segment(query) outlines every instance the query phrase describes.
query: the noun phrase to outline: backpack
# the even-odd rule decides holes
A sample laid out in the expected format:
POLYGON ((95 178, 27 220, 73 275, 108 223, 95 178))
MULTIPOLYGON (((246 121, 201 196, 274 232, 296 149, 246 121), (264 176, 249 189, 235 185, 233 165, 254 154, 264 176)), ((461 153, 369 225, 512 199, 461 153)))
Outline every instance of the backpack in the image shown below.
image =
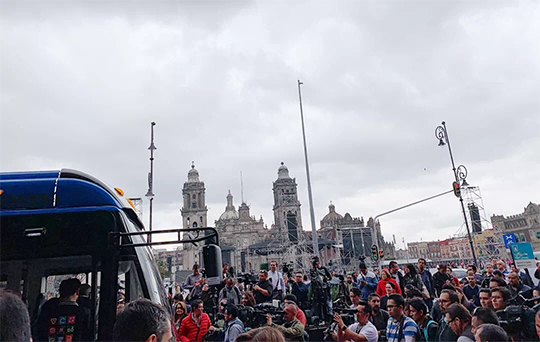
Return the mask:
POLYGON ((427 323, 425 327, 422 329, 420 329, 421 333, 421 338, 424 338, 425 341, 429 341, 428 334, 428 330, 431 324, 438 324, 435 321, 430 319, 427 323))

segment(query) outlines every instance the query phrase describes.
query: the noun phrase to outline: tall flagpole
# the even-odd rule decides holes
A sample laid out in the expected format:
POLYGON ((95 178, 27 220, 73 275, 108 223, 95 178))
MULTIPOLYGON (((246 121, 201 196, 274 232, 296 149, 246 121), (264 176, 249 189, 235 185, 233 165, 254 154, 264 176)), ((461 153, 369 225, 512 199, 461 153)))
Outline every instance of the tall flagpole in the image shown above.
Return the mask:
POLYGON ((298 79, 298 88, 300 108, 302 128, 304 148, 305 159, 307 180, 310 211, 312 231, 313 252, 315 256, 319 257, 318 238, 316 230, 314 209, 313 206, 312 191, 311 186, 309 166, 305 130, 303 112, 301 92, 300 85, 304 84, 298 79))
MULTIPOLYGON (((151 143, 149 148, 150 152, 150 171, 148 175, 148 184, 149 188, 146 197, 150 200, 149 215, 149 230, 152 231, 153 218, 152 215, 154 194, 153 191, 153 172, 154 154, 154 150, 158 149, 154 146, 154 127, 156 124, 155 122, 151 122, 151 143)), ((151 233, 148 237, 148 242, 152 242, 152 236, 151 233)))

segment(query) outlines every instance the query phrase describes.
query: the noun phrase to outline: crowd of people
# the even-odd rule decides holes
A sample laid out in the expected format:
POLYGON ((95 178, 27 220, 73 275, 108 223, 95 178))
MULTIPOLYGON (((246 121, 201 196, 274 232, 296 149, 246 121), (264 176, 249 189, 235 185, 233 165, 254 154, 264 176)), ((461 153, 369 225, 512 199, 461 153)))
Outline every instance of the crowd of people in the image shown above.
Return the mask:
MULTIPOLYGON (((397 342, 430 341, 484 342, 491 341, 535 341, 540 334, 539 286, 535 284, 528 270, 520 270, 513 265, 507 268, 504 262, 496 260, 480 269, 473 265, 468 265, 466 278, 456 279, 448 265, 441 264, 432 275, 422 257, 417 263, 400 266, 394 262, 380 272, 380 277, 361 262, 357 272, 329 272, 315 257, 311 269, 306 275, 301 272, 281 272, 277 263, 272 261, 268 270, 260 270, 257 281, 243 277, 241 282, 227 265, 223 266, 223 280, 218 286, 209 286, 196 265, 182 286, 189 294, 184 297, 180 292, 170 297, 171 310, 145 299, 139 299, 119 306, 113 334, 115 341, 240 341, 294 341, 319 340, 307 332, 325 330, 324 335, 316 335, 327 341, 382 341, 397 342), (274 308, 263 315, 263 323, 251 326, 252 317, 242 315, 246 308, 259 308, 259 313, 270 307, 274 308)), ((40 308, 38 317, 32 327, 26 307, 17 295, 6 291, 0 290, 0 341, 30 341, 31 334, 38 341, 49 341, 52 328, 71 334, 70 341, 92 340, 92 336, 85 335, 90 329, 90 312, 87 301, 89 286, 74 278, 62 281, 59 290, 60 296, 44 303, 40 308), (67 321, 53 323, 50 317, 68 317, 67 321), (69 317, 76 317, 71 323, 69 317)), ((540 279, 540 266, 533 275, 540 279)))

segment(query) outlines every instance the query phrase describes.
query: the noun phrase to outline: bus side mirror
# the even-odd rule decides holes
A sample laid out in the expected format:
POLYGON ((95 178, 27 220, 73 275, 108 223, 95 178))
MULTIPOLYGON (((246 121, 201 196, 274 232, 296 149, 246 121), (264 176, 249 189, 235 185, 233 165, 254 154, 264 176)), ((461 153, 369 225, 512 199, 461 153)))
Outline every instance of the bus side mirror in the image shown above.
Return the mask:
POLYGON ((223 279, 222 270, 222 261, 221 248, 214 244, 210 244, 203 247, 203 261, 207 278, 208 285, 219 285, 223 279))

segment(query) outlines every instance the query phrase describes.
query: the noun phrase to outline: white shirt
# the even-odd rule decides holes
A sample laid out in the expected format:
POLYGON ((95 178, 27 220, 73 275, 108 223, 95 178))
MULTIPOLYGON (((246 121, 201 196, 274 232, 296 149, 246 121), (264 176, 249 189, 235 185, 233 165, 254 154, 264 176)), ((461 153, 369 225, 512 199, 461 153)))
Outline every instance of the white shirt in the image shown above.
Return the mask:
POLYGON ((376 328, 372 323, 368 321, 366 325, 362 326, 358 323, 351 324, 348 328, 350 330, 357 334, 361 334, 366 338, 368 342, 377 342, 378 340, 378 333, 376 328))
POLYGON ((272 272, 271 269, 268 273, 269 280, 271 280, 273 290, 284 290, 284 284, 283 275, 279 272, 278 271, 272 272))

